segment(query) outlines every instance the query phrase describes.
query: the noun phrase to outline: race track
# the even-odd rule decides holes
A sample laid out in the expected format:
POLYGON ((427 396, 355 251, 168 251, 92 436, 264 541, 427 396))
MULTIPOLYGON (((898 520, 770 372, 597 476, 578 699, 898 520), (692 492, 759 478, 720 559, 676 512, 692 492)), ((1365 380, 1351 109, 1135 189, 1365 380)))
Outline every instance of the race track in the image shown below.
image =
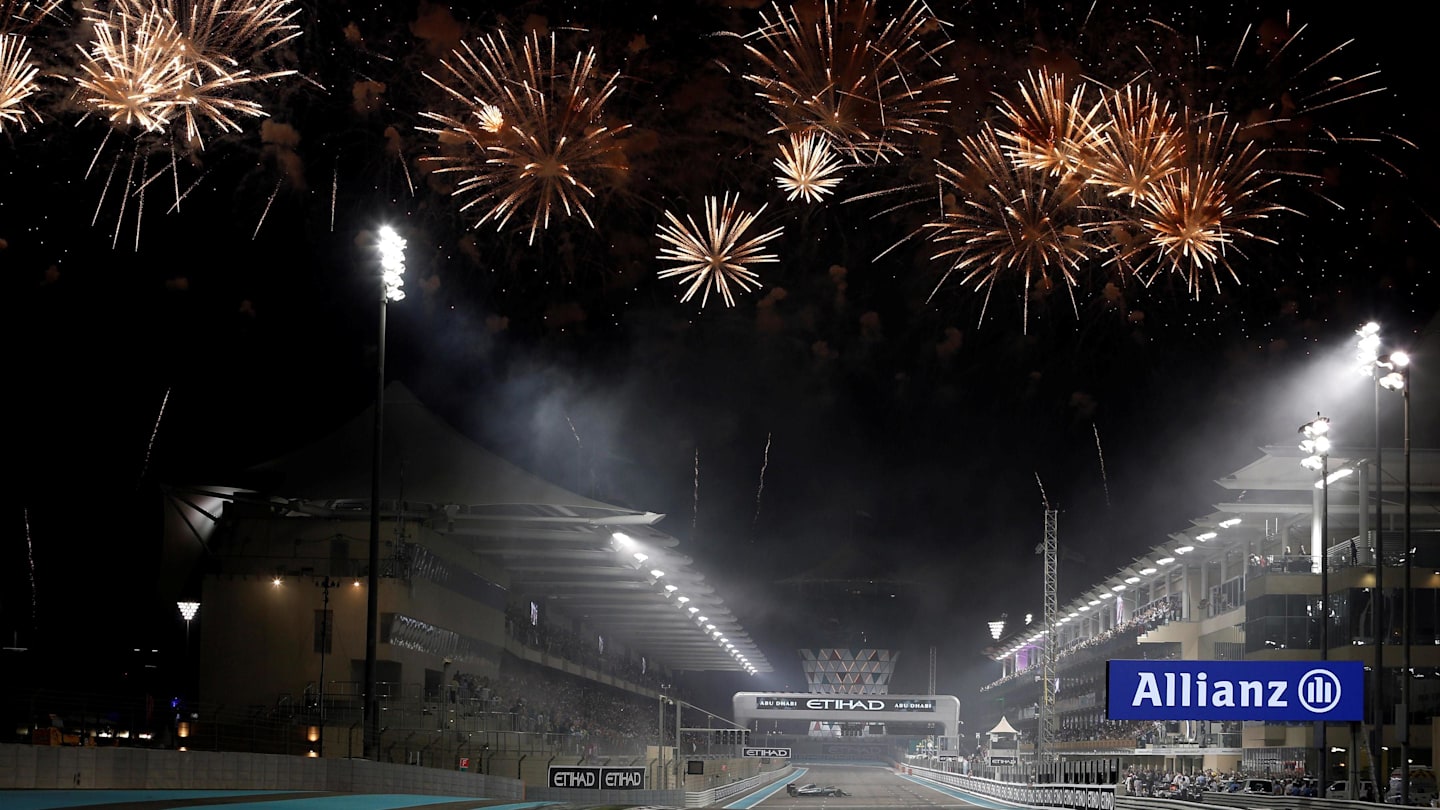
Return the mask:
POLYGON ((996 808, 1001 805, 976 799, 969 800, 953 789, 932 785, 921 780, 896 774, 893 769, 883 766, 822 764, 805 766, 805 772, 792 779, 779 782, 775 787, 724 806, 738 810, 753 808, 768 810, 862 810, 868 808, 895 810, 902 808, 996 808), (822 786, 835 785, 851 795, 842 797, 808 796, 791 797, 783 787, 787 782, 812 783, 822 786))

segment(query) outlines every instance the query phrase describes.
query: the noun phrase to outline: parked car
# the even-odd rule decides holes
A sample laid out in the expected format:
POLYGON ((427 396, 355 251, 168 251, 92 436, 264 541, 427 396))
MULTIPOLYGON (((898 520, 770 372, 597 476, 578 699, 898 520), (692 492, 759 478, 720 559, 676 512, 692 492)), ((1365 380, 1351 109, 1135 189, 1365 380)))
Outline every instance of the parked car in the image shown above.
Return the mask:
POLYGON ((1273 795, 1274 789, 1274 785, 1272 780, 1266 779, 1253 778, 1245 780, 1242 792, 1246 794, 1273 795))
MULTIPOLYGON (((1326 798, 1333 799, 1343 799, 1348 798, 1349 780, 1335 780, 1327 786, 1326 798)), ((1364 801, 1374 801, 1376 796, 1374 783, 1369 780, 1363 780, 1359 782, 1358 793, 1358 799, 1364 801)))

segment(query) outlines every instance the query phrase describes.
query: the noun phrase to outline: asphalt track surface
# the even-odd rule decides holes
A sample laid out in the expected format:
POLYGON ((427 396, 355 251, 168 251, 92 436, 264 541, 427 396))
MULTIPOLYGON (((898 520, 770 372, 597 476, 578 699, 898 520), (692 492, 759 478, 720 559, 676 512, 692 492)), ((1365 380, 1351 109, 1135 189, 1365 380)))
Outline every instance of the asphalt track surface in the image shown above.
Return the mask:
MULTIPOLYGON (((0 790, 0 810, 461 810, 530 810, 541 807, 581 807, 540 801, 521 802, 465 797, 406 794, 355 794, 294 791, 142 790, 0 790)), ((1013 810, 997 803, 897 773, 886 765, 800 765, 796 775, 722 806, 736 810, 896 810, 900 808, 1013 810), (789 782, 840 786, 849 797, 789 796, 784 786, 789 782)))
POLYGON ((890 767, 879 765, 823 765, 803 765, 805 770, 790 778, 740 800, 728 803, 724 807, 739 810, 895 810, 901 808, 987 808, 991 810, 1014 810, 1001 804, 965 794, 951 788, 897 773, 890 767), (790 796, 784 786, 789 782, 838 786, 850 795, 842 797, 808 796, 790 796))

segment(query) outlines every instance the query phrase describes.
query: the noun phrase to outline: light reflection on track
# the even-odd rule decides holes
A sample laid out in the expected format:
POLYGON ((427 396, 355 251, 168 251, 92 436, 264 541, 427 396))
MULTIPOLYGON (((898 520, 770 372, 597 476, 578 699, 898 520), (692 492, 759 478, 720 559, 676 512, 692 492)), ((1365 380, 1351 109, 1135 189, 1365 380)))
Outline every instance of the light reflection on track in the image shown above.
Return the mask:
POLYGON ((921 781, 897 775, 892 768, 881 766, 811 764, 803 775, 790 780, 804 784, 813 783, 820 786, 835 785, 851 795, 840 797, 814 796, 791 796, 783 788, 755 806, 764 810, 897 810, 901 808, 975 808, 983 806, 945 793, 921 781))

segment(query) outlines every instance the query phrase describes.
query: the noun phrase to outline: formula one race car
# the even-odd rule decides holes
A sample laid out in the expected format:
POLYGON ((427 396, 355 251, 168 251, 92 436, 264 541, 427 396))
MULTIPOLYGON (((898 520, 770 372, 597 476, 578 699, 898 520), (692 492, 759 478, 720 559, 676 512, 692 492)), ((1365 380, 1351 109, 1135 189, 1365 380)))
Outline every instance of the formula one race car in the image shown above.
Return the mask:
POLYGON ((791 783, 786 786, 789 795, 794 797, 809 796, 842 797, 851 795, 837 786, 830 785, 821 787, 812 783, 801 785, 791 783))

